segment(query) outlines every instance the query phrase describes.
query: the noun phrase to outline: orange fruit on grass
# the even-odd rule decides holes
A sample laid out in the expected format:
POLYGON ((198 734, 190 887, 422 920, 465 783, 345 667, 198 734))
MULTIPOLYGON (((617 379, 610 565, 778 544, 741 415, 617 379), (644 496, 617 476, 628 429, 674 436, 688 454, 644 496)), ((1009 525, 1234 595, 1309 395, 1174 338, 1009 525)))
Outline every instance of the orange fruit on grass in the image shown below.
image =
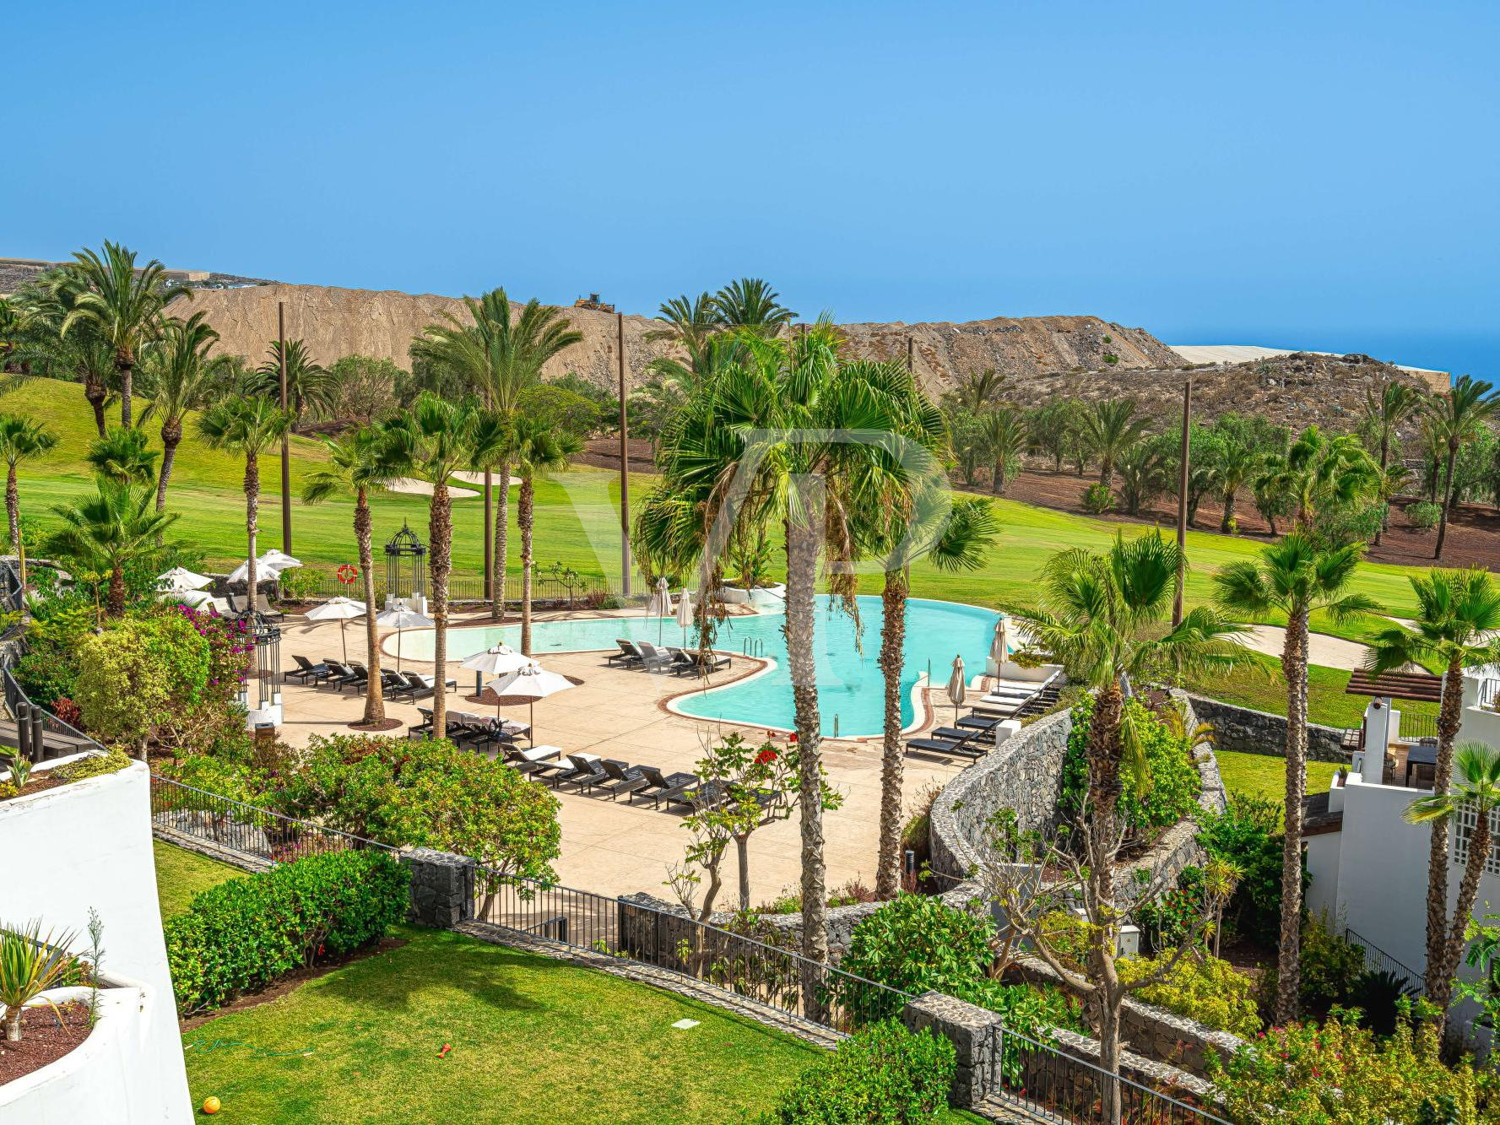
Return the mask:
POLYGON ((219 1098, 215 1096, 209 1096, 204 1101, 202 1105, 202 1112, 207 1115, 213 1115, 218 1113, 221 1108, 221 1103, 219 1098))

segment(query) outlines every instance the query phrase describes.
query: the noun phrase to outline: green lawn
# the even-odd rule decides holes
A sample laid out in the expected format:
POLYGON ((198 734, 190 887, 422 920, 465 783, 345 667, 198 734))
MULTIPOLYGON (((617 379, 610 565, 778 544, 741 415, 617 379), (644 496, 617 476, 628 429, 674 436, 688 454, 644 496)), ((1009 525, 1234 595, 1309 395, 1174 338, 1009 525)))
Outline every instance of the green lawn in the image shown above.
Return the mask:
MULTIPOLYGON (((913 594, 999 607, 1034 602, 1038 570, 1050 555, 1067 547, 1105 548, 1118 532, 1130 538, 1147 530, 1140 525, 1113 523, 996 498, 993 506, 1002 525, 997 547, 982 568, 965 574, 943 574, 924 562, 913 569, 913 594)), ((580 467, 537 484, 536 558, 539 569, 557 560, 585 574, 618 581, 620 563, 617 477, 611 472, 580 467)), ((243 463, 201 446, 191 426, 179 451, 170 494, 170 508, 183 514, 176 534, 204 553, 209 564, 230 564, 244 557, 243 463)), ((21 468, 20 487, 23 512, 47 526, 56 526, 49 506, 77 498, 91 488, 79 466, 92 432, 92 419, 79 385, 39 379, 23 384, 6 398, 4 409, 34 414, 60 433, 61 443, 47 457, 21 468)), ((338 500, 311 507, 294 498, 294 552, 305 561, 329 567, 353 560, 352 504, 338 500)), ((1263 541, 1194 531, 1188 537, 1191 565, 1187 586, 1188 603, 1199 604, 1211 596, 1210 574, 1226 562, 1255 556, 1263 541)), ((1361 568, 1354 587, 1374 597, 1391 612, 1408 616, 1416 608, 1404 568, 1369 563, 1361 568)), ((406 521, 426 540, 427 504, 425 497, 387 495, 372 498, 376 543, 383 543, 406 521)), ((482 557, 481 502, 477 498, 454 501, 454 564, 460 572, 477 573, 482 557)), ((261 464, 266 489, 260 519, 265 546, 281 544, 276 458, 261 464)), ((297 437, 293 442, 292 476, 294 497, 310 469, 324 457, 318 441, 297 437)), ((881 581, 873 566, 862 581, 865 592, 876 592, 881 581)), ((632 477, 636 500, 651 486, 649 475, 632 477)), ((1316 621, 1318 629, 1356 636, 1360 630, 1316 621)), ((512 530, 510 569, 517 572, 519 542, 512 530)))
MULTIPOLYGON (((1186 689, 1233 704, 1280 715, 1286 715, 1286 685, 1281 675, 1279 661, 1253 653, 1251 659, 1229 672, 1218 672, 1185 681, 1186 689)), ((1309 667, 1309 718, 1311 722, 1340 728, 1361 726, 1368 697, 1345 694, 1350 675, 1348 671, 1313 665, 1309 667)), ((1404 701, 1401 708, 1404 713, 1436 716, 1437 704, 1404 701)))
POLYGON ((156 876, 161 914, 164 919, 184 912, 197 894, 224 881, 247 874, 242 870, 205 857, 189 850, 156 840, 154 844, 156 876))
POLYGON ((194 1104, 213 1094, 222 1100, 224 1120, 250 1123, 507 1121, 520 1123, 735 1122, 766 1108, 802 1068, 819 1058, 820 1049, 722 1010, 609 975, 445 932, 402 929, 409 944, 323 976, 272 1002, 214 1019, 183 1037, 194 1104), (685 1017, 700 1022, 686 1031, 670 1026, 685 1017), (446 1059, 436 1057, 445 1042, 453 1047, 446 1059))
MULTIPOLYGON (((1219 769, 1227 789, 1232 793, 1270 799, 1280 803, 1285 800, 1286 764, 1284 757, 1225 751, 1215 751, 1219 769)), ((1339 767, 1336 763, 1308 762, 1306 793, 1312 794, 1326 791, 1334 774, 1339 767)))

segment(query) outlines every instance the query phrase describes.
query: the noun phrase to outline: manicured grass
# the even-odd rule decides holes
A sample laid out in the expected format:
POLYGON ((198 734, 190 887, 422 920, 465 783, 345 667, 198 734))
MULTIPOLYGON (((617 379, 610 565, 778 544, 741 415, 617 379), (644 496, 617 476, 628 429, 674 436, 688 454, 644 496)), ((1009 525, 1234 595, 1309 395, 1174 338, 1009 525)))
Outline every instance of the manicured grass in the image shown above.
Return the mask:
MULTIPOLYGON (((1252 658, 1229 672, 1218 672, 1185 682, 1187 690, 1212 697, 1228 703, 1281 715, 1286 715, 1286 687, 1281 675, 1279 660, 1252 653, 1252 658)), ((1361 725, 1369 697, 1345 694, 1350 675, 1348 671, 1313 665, 1309 667, 1309 718, 1311 722, 1339 728, 1357 727, 1361 725)), ((1402 704, 1403 713, 1437 716, 1437 705, 1408 701, 1402 704)))
POLYGON ((184 912, 197 894, 223 882, 247 874, 239 869, 210 859, 188 850, 157 840, 154 843, 156 877, 161 914, 164 919, 184 912))
MULTIPOLYGON (((1225 751, 1215 751, 1219 769, 1227 789, 1233 794, 1270 799, 1278 803, 1285 801, 1286 763, 1283 757, 1225 751)), ((1312 794, 1326 791, 1338 767, 1336 763, 1308 762, 1306 792, 1312 794)))
POLYGON ((801 1069, 820 1058, 820 1049, 719 1009, 616 977, 444 932, 401 930, 409 944, 339 969, 271 1002, 213 1020, 183 1037, 194 1105, 213 1094, 223 1100, 225 1119, 249 1123, 506 1121, 519 1123, 734 1122, 766 1109, 801 1069), (670 1026, 684 1017, 700 1023, 684 1031, 670 1026), (453 1047, 447 1058, 436 1057, 445 1042, 453 1047))

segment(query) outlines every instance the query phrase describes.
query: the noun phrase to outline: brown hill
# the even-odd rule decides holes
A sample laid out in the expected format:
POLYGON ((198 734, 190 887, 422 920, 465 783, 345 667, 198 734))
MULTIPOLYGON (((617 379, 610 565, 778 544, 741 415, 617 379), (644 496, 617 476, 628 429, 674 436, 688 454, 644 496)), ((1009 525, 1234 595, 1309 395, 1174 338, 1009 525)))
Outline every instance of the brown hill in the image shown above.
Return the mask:
MULTIPOLYGON (((962 372, 991 366, 1022 377, 1052 370, 1085 370, 1107 366, 1106 354, 1116 357, 1118 367, 1159 367, 1181 362, 1178 356, 1144 330, 1126 328, 1091 317, 1050 316, 1033 318, 999 318, 965 323, 853 324, 842 326, 854 354, 867 358, 904 358, 910 336, 916 373, 928 391, 941 392, 962 372)), ((285 302, 287 336, 305 339, 314 358, 325 364, 351 352, 385 358, 407 367, 410 339, 445 312, 466 316, 460 301, 447 296, 278 284, 196 291, 190 305, 180 301, 169 310, 178 315, 201 310, 221 335, 221 349, 259 363, 276 334, 277 302, 285 302)), ((584 336, 584 342, 550 363, 544 374, 555 377, 570 369, 600 384, 613 384, 617 378, 617 326, 614 314, 570 307, 566 314, 584 336)), ((643 316, 625 315, 624 330, 628 375, 638 383, 648 361, 667 352, 667 344, 643 338, 660 323, 643 316)))

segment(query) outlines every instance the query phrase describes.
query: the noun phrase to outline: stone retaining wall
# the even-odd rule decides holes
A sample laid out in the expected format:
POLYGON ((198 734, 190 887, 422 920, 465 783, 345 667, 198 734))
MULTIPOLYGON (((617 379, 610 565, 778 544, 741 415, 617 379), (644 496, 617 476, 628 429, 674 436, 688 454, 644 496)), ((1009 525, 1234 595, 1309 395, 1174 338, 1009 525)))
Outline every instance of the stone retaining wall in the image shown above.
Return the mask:
MULTIPOLYGON (((1215 729, 1215 744, 1218 749, 1284 757, 1287 732, 1287 717, 1234 705, 1201 696, 1188 696, 1200 720, 1212 724, 1215 729)), ((1342 747, 1343 731, 1336 728, 1309 723, 1307 727, 1309 760, 1346 763, 1349 755, 1342 747)))

